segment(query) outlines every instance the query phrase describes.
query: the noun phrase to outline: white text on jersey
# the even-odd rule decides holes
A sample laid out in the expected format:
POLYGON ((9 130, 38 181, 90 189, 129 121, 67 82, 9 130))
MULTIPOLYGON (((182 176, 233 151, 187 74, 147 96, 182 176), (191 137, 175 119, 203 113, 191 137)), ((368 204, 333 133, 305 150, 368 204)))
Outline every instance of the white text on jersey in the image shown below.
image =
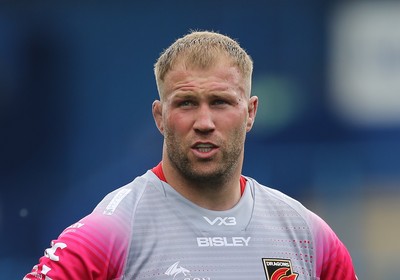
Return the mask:
POLYGON ((225 237, 198 237, 197 240, 198 247, 236 247, 249 246, 249 244, 251 237, 243 238, 245 237, 229 237, 231 238, 225 237))

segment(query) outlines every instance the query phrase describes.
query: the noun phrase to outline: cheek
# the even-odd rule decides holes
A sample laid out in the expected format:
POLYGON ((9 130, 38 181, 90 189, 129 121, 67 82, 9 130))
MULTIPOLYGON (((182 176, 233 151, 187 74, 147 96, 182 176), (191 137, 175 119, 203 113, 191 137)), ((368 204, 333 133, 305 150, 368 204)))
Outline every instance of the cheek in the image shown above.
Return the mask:
POLYGON ((191 129, 190 120, 186 115, 186 117, 181 114, 170 114, 165 118, 164 122, 166 131, 179 135, 179 134, 183 134, 191 129))
POLYGON ((219 123, 221 128, 228 131, 232 130, 237 131, 234 133, 238 133, 241 130, 246 131, 247 123, 247 117, 245 114, 241 114, 238 112, 232 112, 230 113, 226 113, 221 116, 219 123))

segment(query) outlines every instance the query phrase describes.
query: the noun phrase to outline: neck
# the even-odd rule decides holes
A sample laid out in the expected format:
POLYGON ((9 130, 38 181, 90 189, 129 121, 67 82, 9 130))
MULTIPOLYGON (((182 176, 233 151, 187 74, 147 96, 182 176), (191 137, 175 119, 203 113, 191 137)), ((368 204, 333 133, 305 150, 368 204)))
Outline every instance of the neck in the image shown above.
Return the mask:
POLYGON ((163 159, 162 164, 162 168, 167 182, 178 192, 183 196, 198 206, 211 210, 221 211, 230 209, 236 205, 240 199, 241 195, 240 180, 240 169, 239 167, 231 174, 222 178, 199 180, 193 180, 182 175, 167 159, 163 159))

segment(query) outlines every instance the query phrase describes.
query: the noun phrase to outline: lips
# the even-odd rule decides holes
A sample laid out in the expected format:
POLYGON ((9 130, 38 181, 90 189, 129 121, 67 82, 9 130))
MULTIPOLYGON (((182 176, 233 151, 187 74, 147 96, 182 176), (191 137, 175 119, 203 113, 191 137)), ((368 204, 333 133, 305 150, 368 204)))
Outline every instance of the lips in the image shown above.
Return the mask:
POLYGON ((198 144, 193 147, 195 149, 196 149, 201 152, 208 152, 212 150, 215 146, 211 144, 205 143, 203 144, 198 144))
POLYGON ((208 155, 210 156, 218 147, 218 146, 212 143, 206 142, 196 142, 191 148, 198 154, 208 155))

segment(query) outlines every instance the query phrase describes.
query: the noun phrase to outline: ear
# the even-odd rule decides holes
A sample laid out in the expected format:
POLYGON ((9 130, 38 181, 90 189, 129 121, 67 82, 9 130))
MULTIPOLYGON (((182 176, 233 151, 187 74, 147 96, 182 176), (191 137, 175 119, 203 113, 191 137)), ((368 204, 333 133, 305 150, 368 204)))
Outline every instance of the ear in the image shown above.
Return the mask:
POLYGON ((162 118, 162 105, 160 100, 155 100, 152 105, 152 112, 155 123, 158 129, 162 135, 164 134, 164 130, 162 118))
POLYGON ((256 96, 251 96, 249 100, 248 107, 248 115, 246 131, 248 132, 252 129, 255 119, 258 106, 258 97, 256 96))

